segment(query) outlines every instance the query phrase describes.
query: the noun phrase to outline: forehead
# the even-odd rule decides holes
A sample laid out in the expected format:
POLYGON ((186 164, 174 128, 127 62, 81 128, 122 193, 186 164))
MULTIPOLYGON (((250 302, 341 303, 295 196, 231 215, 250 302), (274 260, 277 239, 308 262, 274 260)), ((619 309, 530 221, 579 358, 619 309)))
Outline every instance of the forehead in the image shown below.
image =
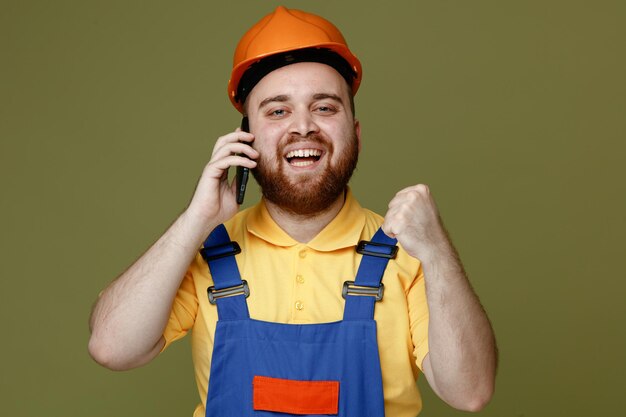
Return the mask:
POLYGON ((321 93, 335 94, 341 97, 348 97, 348 85, 342 76, 333 68, 325 64, 308 62, 292 64, 273 71, 267 75, 254 87, 249 96, 247 101, 253 106, 257 105, 266 98, 281 95, 286 95, 293 99, 306 98, 321 93))

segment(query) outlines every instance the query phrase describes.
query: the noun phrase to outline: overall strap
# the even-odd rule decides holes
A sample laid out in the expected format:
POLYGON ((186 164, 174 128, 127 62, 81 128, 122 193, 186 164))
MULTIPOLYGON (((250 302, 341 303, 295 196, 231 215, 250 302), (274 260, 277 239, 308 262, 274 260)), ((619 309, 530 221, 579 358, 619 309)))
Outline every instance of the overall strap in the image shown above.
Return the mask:
POLYGON ((395 258, 398 248, 396 244, 398 240, 388 237, 380 227, 370 241, 360 241, 356 250, 363 255, 355 280, 344 282, 343 296, 346 300, 344 312, 344 320, 352 320, 373 319, 375 302, 383 299, 384 286, 381 282, 389 259, 395 258))
POLYGON ((218 225, 207 238, 200 252, 207 263, 214 283, 207 291, 210 303, 217 305, 219 320, 245 319, 249 317, 249 313, 246 298, 249 294, 247 281, 243 282, 234 256, 242 251, 236 241, 231 241, 224 225, 218 225))

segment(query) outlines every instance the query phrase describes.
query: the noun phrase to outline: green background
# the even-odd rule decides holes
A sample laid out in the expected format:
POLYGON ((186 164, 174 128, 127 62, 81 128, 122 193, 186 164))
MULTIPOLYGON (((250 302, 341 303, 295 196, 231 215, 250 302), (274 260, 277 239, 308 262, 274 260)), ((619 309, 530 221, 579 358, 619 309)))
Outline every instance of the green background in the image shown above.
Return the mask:
MULTIPOLYGON (((363 125, 363 152, 352 186, 361 203, 383 214, 388 201, 402 188, 417 183, 429 183, 475 287, 495 326, 501 358, 495 398, 480 415, 501 417, 617 415, 623 411, 626 293, 624 268, 626 148, 626 8, 623 1, 438 1, 391 2, 337 1, 285 1, 288 6, 319 13, 337 24, 364 65, 364 82, 357 96, 357 114, 363 125)), ((0 202, 0 309, 4 322, 0 347, 0 396, 3 416, 190 416, 197 399, 187 340, 177 343, 150 366, 118 374, 98 366, 87 356, 88 316, 97 293, 152 243, 185 206, 217 137, 239 126, 238 113, 230 106, 225 91, 234 48, 241 33, 279 3, 272 1, 100 1, 0 1, 0 180, 2 195, 0 202)), ((462 416, 438 400, 420 379, 425 398, 424 416, 462 416)), ((255 185, 247 202, 259 196, 255 185)))

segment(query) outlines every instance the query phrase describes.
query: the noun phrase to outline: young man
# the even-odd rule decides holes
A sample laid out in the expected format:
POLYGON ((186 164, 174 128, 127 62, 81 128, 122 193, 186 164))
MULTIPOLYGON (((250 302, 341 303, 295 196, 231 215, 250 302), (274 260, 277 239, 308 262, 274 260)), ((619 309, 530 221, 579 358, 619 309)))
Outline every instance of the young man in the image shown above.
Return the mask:
POLYGON ((129 369, 149 362, 170 343, 193 329, 192 349, 201 401, 193 416, 252 415, 274 412, 285 415, 414 416, 421 410, 421 400, 415 382, 421 369, 435 392, 452 407, 472 411, 481 410, 490 399, 494 390, 496 351, 493 331, 441 222, 428 186, 418 185, 399 191, 391 202, 384 218, 360 207, 347 186, 356 164, 361 144, 360 124, 354 117, 353 98, 361 79, 361 65, 332 23, 312 14, 280 7, 249 30, 239 43, 229 87, 230 99, 249 121, 250 133, 238 129, 219 138, 187 209, 149 250, 102 293, 92 313, 89 350, 96 361, 112 369, 129 369), (228 184, 227 169, 237 166, 250 168, 262 189, 264 199, 253 208, 238 212, 236 184, 228 184), (202 255, 197 251, 209 234, 202 255), (230 240, 242 247, 239 254, 230 240))

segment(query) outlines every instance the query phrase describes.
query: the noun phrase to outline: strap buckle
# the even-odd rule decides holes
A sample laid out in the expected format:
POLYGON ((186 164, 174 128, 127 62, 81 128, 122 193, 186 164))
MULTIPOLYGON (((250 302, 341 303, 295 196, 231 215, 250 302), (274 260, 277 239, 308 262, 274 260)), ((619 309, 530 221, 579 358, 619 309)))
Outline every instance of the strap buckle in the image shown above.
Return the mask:
POLYGON ((226 243, 218 245, 207 247, 200 249, 201 254, 207 263, 211 261, 229 256, 235 255, 241 253, 241 249, 236 241, 231 241, 226 243))
POLYGON ((374 242, 370 241, 362 240, 357 244, 356 252, 361 254, 366 255, 383 258, 391 259, 395 259, 398 251, 398 246, 381 243, 374 242), (378 251, 372 250, 367 248, 367 246, 382 248, 387 248, 387 251, 378 251))
POLYGON ((355 284, 355 281, 345 281, 343 285, 342 293, 342 297, 346 299, 348 295, 369 296, 374 296, 377 302, 382 300, 384 291, 384 284, 381 282, 378 287, 364 286, 355 284))
POLYGON ((249 286, 246 280, 242 280, 242 284, 221 289, 215 289, 215 286, 212 286, 207 289, 208 296, 210 304, 214 305, 216 304, 216 300, 221 298, 239 295, 245 295, 246 298, 248 298, 250 294, 249 286))

